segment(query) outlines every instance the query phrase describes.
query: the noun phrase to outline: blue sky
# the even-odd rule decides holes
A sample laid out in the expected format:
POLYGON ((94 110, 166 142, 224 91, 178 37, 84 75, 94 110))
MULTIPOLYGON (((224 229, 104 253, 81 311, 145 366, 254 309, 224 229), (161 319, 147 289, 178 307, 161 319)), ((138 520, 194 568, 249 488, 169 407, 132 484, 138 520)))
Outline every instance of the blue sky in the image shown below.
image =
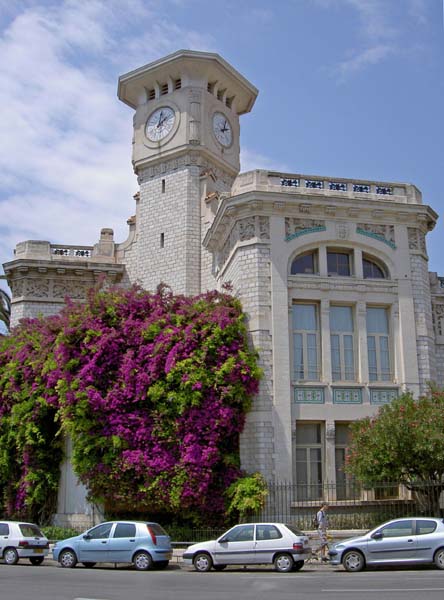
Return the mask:
MULTIPOLYGON (((11 259, 16 242, 29 238, 69 244, 95 244, 102 227, 113 227, 118 243, 127 237, 126 219, 133 214, 137 184, 131 165, 132 109, 116 100, 117 76, 181 48, 218 52, 260 90, 253 112, 241 118, 242 170, 261 168, 322 175, 415 183, 423 192, 423 200, 444 217, 443 0, 225 0, 124 0, 20 1, 0 0, 0 264, 11 259)), ((444 274, 444 241, 442 220, 428 237, 430 269, 444 274)))

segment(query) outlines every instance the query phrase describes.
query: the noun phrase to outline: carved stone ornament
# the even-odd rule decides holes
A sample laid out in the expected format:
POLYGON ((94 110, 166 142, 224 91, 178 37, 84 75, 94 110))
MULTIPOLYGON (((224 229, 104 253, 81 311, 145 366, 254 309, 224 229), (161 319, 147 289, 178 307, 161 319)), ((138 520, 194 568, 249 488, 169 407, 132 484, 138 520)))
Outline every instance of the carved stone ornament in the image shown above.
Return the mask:
POLYGON ((24 295, 24 290, 25 288, 24 283, 25 283, 23 279, 18 279, 16 280, 12 280, 11 284, 12 296, 13 299, 24 295))
POLYGON ((55 282, 53 286, 53 298, 63 298, 68 297, 75 300, 81 300, 86 298, 88 286, 84 283, 76 281, 62 281, 58 282, 55 282))
POLYGON ((408 230, 408 235, 409 249, 418 251, 426 253, 426 249, 425 236, 421 230, 417 228, 409 227, 408 230))
POLYGON ((349 227, 348 223, 344 222, 337 222, 336 225, 336 237, 339 239, 344 240, 349 239, 350 234, 349 231, 349 227))
POLYGON ((31 279, 27 279, 26 286, 26 296, 36 298, 49 298, 50 294, 50 279, 33 279, 29 278, 31 279))
POLYGON ((223 246, 222 250, 218 256, 218 263, 217 265, 219 269, 223 266, 231 252, 237 243, 256 238, 262 240, 270 240, 270 231, 269 218, 262 216, 254 216, 252 217, 246 217, 235 222, 223 246))
POLYGON ((444 336, 444 304, 433 304, 433 319, 435 326, 435 330, 438 336, 444 336))

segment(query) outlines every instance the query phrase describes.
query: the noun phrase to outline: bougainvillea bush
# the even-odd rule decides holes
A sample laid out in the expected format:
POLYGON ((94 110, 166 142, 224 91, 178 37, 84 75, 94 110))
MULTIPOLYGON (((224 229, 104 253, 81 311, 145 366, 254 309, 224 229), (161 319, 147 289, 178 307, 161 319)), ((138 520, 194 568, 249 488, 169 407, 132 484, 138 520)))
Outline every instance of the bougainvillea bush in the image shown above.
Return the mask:
POLYGON ((135 287, 125 290, 92 291, 86 304, 68 304, 59 316, 23 322, 1 346, 0 369, 0 483, 7 514, 41 515, 44 503, 57 489, 58 466, 62 457, 61 443, 66 433, 73 441, 73 468, 88 489, 92 500, 103 503, 111 511, 162 513, 215 523, 224 514, 227 488, 242 476, 239 466, 239 437, 252 396, 257 392, 260 374, 256 354, 248 348, 244 318, 239 301, 228 294, 211 292, 195 297, 175 296, 164 286, 155 295, 135 287), (35 493, 38 487, 45 496, 35 493))

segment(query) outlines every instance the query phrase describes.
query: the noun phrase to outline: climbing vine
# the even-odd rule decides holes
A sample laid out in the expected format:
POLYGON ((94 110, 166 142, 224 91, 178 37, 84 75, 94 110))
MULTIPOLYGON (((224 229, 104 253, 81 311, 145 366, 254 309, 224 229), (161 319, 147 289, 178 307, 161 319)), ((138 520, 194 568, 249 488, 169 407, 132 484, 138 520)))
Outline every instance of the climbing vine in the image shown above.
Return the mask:
POLYGON ((45 516, 53 509, 64 436, 69 434, 73 445, 72 462, 76 473, 89 490, 90 498, 113 510, 169 513, 209 521, 219 519, 225 510, 225 490, 242 476, 239 466, 239 437, 252 396, 257 392, 260 374, 256 354, 249 349, 243 315, 239 301, 226 293, 211 292, 195 297, 174 296, 167 288, 160 288, 155 295, 135 287, 128 289, 93 290, 85 304, 68 304, 59 316, 25 321, 0 343, 0 487, 5 511, 11 515, 45 516))

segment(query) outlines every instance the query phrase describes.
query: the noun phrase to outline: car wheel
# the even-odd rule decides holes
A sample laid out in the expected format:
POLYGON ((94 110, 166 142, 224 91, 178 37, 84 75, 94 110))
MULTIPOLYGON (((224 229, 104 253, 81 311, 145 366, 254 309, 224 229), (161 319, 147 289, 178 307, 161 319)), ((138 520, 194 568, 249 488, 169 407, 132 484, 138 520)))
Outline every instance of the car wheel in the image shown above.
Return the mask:
POLYGON ((275 556, 274 561, 274 566, 277 572, 288 572, 292 570, 294 565, 293 559, 290 554, 284 553, 280 553, 275 556))
POLYGON ((168 567, 169 561, 167 560, 163 561, 158 561, 154 563, 154 567, 159 570, 162 570, 168 567))
POLYGON ((153 565, 152 559, 149 553, 144 551, 141 551, 136 553, 133 560, 134 566, 137 570, 145 571, 151 569, 153 565))
POLYGON ((14 565, 18 563, 19 557, 17 552, 15 548, 9 547, 11 548, 6 548, 3 554, 3 556, 5 563, 9 565, 14 565))
POLYGON ((32 565, 37 566, 42 564, 44 559, 44 557, 32 557, 29 559, 32 565))
POLYGON ((440 569, 444 569, 444 548, 439 548, 436 552, 434 556, 434 562, 436 566, 440 569))
POLYGON ((301 569, 304 565, 304 561, 302 560, 298 560, 300 561, 295 561, 293 567, 292 571, 297 571, 301 569))
POLYGON ((358 572, 362 570, 365 566, 365 561, 364 557, 361 552, 354 550, 346 552, 342 560, 343 565, 345 569, 349 572, 358 572))
POLYGON ((225 569, 227 565, 223 564, 219 564, 217 565, 213 565, 214 570, 217 571, 221 571, 225 569))
POLYGON ((96 564, 96 562, 85 562, 81 563, 83 564, 85 568, 93 568, 96 564))
POLYGON ((199 553, 194 556, 193 563, 196 571, 201 572, 206 572, 210 570, 213 565, 213 562, 209 554, 205 553, 199 553))
POLYGON ((62 551, 59 557, 59 561, 60 565, 64 568, 73 568, 76 566, 77 562, 77 557, 73 550, 65 550, 63 551, 62 551))

